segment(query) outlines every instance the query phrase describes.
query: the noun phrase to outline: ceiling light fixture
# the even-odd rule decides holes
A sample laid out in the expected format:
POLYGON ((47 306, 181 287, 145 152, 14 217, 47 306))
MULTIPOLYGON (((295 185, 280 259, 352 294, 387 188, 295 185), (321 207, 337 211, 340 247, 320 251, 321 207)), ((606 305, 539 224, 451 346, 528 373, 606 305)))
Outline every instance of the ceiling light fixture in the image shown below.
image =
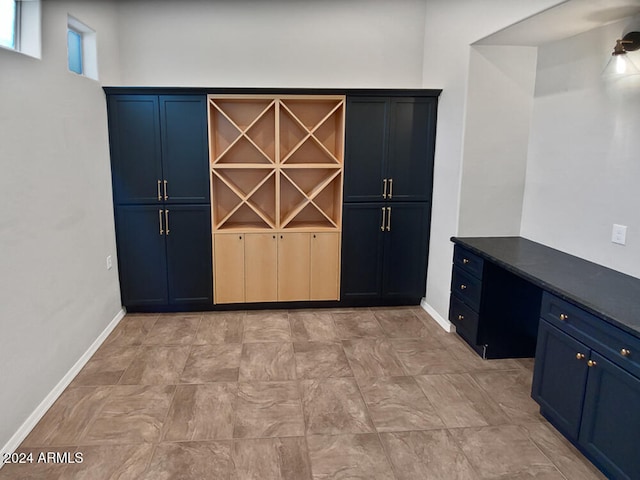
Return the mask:
POLYGON ((629 75, 640 74, 640 70, 628 57, 627 52, 634 51, 640 49, 640 31, 628 32, 622 39, 616 40, 613 53, 603 72, 603 76, 608 77, 617 77, 629 75))

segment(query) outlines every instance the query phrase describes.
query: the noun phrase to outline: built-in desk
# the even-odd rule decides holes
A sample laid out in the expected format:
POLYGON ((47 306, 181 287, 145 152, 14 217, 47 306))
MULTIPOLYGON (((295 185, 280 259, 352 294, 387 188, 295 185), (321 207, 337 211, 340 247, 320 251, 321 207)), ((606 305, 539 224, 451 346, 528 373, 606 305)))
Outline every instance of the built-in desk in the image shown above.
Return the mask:
POLYGON ((611 479, 640 479, 640 351, 640 279, 632 277, 519 237, 453 238, 455 245, 449 319, 456 325, 457 331, 477 352, 487 358, 535 356, 532 396, 540 405, 541 413, 611 479))

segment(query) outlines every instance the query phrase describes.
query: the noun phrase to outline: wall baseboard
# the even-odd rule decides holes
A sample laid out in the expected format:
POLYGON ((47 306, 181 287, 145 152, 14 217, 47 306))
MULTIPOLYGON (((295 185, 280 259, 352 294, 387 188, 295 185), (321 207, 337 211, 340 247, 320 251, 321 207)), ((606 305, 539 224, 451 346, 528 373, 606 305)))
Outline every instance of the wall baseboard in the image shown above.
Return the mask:
POLYGON ((420 305, 444 330, 450 333, 455 332, 455 326, 449 321, 441 316, 432 306, 428 304, 425 298, 422 298, 420 305))
MULTIPOLYGON (((108 336, 124 317, 126 312, 123 307, 87 350, 36 408, 4 446, 0 450, 0 457, 3 457, 5 453, 13 453, 59 397, 106 339, 108 336)), ((0 470, 4 464, 0 462, 0 470)))

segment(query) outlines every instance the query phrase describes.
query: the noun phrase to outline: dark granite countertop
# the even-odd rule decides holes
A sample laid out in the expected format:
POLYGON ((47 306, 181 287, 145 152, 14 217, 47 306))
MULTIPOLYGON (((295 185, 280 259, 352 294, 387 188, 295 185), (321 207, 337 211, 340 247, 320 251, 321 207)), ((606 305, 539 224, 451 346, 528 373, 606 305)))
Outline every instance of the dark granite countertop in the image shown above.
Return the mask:
POLYGON ((640 279, 633 277, 520 237, 485 237, 467 238, 451 237, 453 242, 546 290, 576 305, 639 338, 640 338, 640 279))

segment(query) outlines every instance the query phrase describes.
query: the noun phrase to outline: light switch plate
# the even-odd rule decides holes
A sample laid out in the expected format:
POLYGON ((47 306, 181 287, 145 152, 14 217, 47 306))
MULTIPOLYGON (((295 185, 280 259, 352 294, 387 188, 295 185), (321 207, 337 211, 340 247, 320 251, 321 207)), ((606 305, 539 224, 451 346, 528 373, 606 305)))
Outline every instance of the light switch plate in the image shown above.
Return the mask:
POLYGON ((612 235, 611 242, 622 245, 626 245, 626 238, 627 226, 616 224, 613 225, 612 235))

